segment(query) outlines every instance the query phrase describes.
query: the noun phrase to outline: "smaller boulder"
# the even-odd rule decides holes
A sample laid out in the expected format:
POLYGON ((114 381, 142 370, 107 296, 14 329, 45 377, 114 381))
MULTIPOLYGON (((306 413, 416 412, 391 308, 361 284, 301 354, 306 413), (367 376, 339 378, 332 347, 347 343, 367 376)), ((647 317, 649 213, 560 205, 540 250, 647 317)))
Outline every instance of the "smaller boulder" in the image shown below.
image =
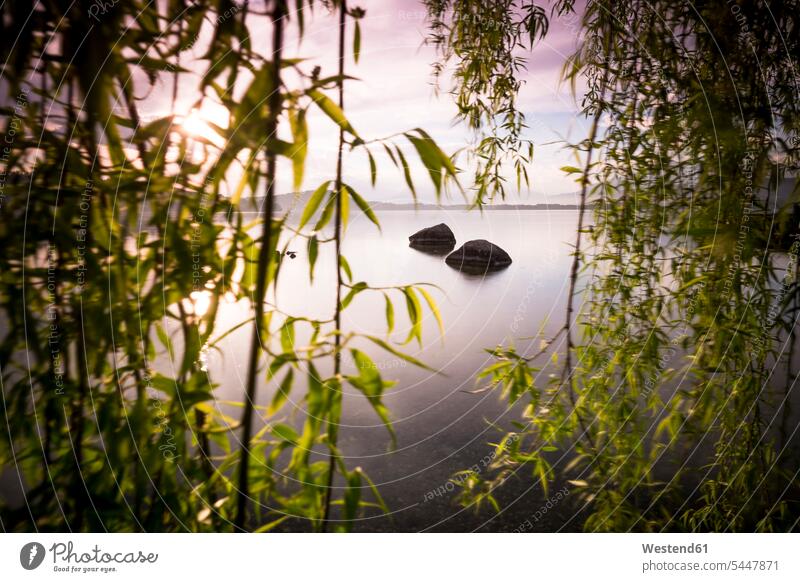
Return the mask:
POLYGON ((477 274, 503 269, 509 266, 513 261, 506 251, 490 242, 482 239, 467 242, 458 249, 446 257, 445 262, 450 266, 465 272, 477 274))
POLYGON ((447 254, 455 247, 456 241, 455 236, 451 229, 444 223, 443 223, 423 229, 409 236, 410 247, 425 252, 436 254, 447 254))

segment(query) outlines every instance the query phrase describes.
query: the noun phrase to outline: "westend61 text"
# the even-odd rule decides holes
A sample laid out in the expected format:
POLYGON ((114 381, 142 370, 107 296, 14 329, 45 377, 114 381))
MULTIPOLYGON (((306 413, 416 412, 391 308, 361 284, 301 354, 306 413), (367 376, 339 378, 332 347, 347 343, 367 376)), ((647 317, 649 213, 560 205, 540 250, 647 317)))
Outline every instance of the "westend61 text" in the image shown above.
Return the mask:
POLYGON ((696 543, 698 544, 678 545, 664 545, 642 544, 643 553, 661 553, 682 554, 687 553, 691 554, 696 553, 708 553, 708 548, 706 543, 702 544, 696 543))

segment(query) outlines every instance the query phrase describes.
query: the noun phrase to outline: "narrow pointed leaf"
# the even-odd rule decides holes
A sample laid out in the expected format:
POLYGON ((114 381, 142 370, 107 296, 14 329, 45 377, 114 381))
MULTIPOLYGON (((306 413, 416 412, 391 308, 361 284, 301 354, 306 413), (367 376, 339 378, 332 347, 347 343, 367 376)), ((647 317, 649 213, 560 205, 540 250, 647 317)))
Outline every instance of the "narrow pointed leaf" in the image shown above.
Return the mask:
POLYGON ((330 180, 322 183, 313 193, 303 212, 299 226, 299 228, 303 228, 313 216, 319 207, 325 195, 328 191, 328 187, 331 182, 330 180))

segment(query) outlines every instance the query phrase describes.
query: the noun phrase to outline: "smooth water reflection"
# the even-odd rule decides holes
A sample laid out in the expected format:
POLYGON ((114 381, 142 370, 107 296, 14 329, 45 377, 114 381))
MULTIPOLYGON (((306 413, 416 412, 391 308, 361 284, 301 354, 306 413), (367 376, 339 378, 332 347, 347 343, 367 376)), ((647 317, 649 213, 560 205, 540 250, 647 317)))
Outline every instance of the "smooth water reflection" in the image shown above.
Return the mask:
MULTIPOLYGON (((340 445, 351 467, 361 465, 379 486, 389 507, 396 512, 392 524, 384 518, 364 521, 358 529, 419 530, 449 519, 439 527, 446 530, 473 529, 485 520, 457 510, 452 490, 425 501, 455 472, 475 465, 492 450, 486 443, 496 442, 499 433, 492 423, 508 428, 511 420, 519 420, 519 410, 509 411, 495 392, 468 394, 476 387, 475 375, 491 361, 484 349, 512 341, 521 352, 538 350, 540 340, 531 338, 543 327, 550 335, 562 325, 571 263, 570 248, 577 222, 577 211, 489 211, 485 212, 395 211, 379 213, 382 233, 359 214, 348 227, 343 249, 357 281, 366 281, 375 287, 427 282, 439 287, 430 291, 439 304, 445 327, 444 337, 440 337, 435 320, 425 308, 423 347, 411 342, 403 348, 441 373, 435 374, 414 367, 366 342, 353 344, 370 353, 385 379, 399 382, 384 396, 398 436, 397 450, 388 452, 389 436, 362 394, 345 388, 340 445), (468 240, 484 238, 509 252, 514 262, 507 269, 482 276, 469 275, 446 266, 443 257, 409 248, 408 236, 421 228, 441 222, 448 224, 456 235, 458 247, 468 240)), ((283 259, 277 294, 277 308, 287 313, 328 319, 334 312, 334 273, 333 248, 321 248, 313 286, 309 281, 305 243, 299 239, 288 244, 296 259, 283 259)), ((250 329, 232 334, 223 344, 223 356, 211 354, 207 365, 214 381, 222 383, 216 394, 219 400, 242 400, 250 329)), ((382 293, 360 293, 343 315, 344 330, 385 336, 385 303, 382 293)), ((542 493, 536 488, 515 505, 510 517, 503 515, 488 528, 515 528, 523 505, 539 506, 542 493)), ((408 332, 404 298, 396 293, 397 330, 390 339, 402 343, 408 332)), ((303 393, 299 385, 280 414, 280 421, 302 423, 302 410, 293 410, 303 393)), ((219 326, 234 325, 248 316, 246 305, 225 306, 219 326)), ((268 404, 277 386, 260 386, 258 404, 268 404)), ((514 498, 533 482, 526 477, 507 488, 514 498)), ((301 345, 308 335, 298 328, 297 342, 301 345)), ((345 373, 353 372, 350 361, 344 358, 345 373)))

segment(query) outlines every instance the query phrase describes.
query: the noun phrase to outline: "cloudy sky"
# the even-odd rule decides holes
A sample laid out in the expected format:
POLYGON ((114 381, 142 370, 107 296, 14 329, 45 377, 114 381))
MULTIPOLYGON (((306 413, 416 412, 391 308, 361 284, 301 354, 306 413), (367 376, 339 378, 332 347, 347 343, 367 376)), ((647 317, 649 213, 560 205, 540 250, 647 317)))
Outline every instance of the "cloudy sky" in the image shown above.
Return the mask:
MULTIPOLYGON (((470 133, 454 122, 455 107, 446 92, 437 96, 432 83, 431 65, 436 59, 435 51, 424 44, 427 27, 424 8, 418 0, 364 0, 350 4, 366 7, 366 15, 362 22, 362 53, 358 64, 348 59, 347 74, 359 78, 346 86, 346 113, 364 139, 381 137, 417 127, 425 128, 446 152, 452 152, 466 146, 470 133)), ((577 41, 578 17, 572 15, 551 21, 550 33, 526 57, 529 68, 517 103, 527 116, 527 135, 536 145, 535 161, 529 171, 532 181, 532 193, 523 192, 517 201, 542 202, 542 195, 554 195, 576 191, 575 183, 558 169, 562 166, 574 164, 571 153, 564 148, 564 140, 578 140, 587 133, 587 123, 578 113, 578 108, 568 85, 559 81, 561 69, 566 58, 574 50, 577 41)), ((288 54, 309 58, 311 62, 322 66, 323 76, 335 74, 336 60, 337 22, 320 6, 316 11, 303 39, 298 43, 295 26, 291 24, 288 54)), ((353 155, 346 161, 345 180, 358 188, 366 198, 377 200, 408 200, 402 177, 385 156, 379 159, 379 183, 374 189, 369 185, 367 160, 363 155, 353 155)), ((304 189, 310 189, 333 176, 337 133, 328 120, 316 113, 310 120, 310 145, 304 189)), ((432 191, 423 168, 415 163, 414 173, 422 198, 432 200, 432 191)), ((186 105, 198 97, 190 82, 182 84, 181 101, 186 105)), ((269 34, 257 39, 257 29, 268 30, 265 26, 252 26, 254 47, 270 45, 269 34)), ((278 191, 291 191, 290 176, 284 170, 278 191)), ((197 47, 196 56, 202 55, 202 47, 197 47)))

